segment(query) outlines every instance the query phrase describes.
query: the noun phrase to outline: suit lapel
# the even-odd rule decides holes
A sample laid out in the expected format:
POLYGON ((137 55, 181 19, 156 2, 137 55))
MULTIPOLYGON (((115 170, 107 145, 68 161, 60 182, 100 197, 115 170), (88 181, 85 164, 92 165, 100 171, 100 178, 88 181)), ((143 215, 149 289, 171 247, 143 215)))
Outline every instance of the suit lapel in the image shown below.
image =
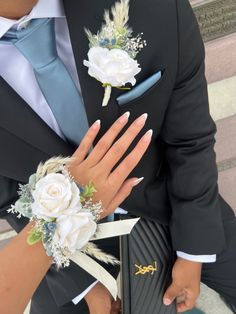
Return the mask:
POLYGON ((31 145, 48 154, 51 155, 60 148, 63 149, 67 149, 68 144, 61 139, 24 101, 3 79, 0 79, 0 98, 3 105, 0 106, 0 127, 7 129, 11 133, 15 135, 31 145))
POLYGON ((102 119, 102 130, 101 134, 110 127, 111 123, 119 116, 119 109, 116 100, 119 91, 113 89, 112 96, 108 106, 106 107, 102 107, 102 102, 104 91, 100 83, 88 75, 88 69, 83 64, 83 60, 87 59, 87 54, 89 50, 89 43, 85 33, 84 28, 88 28, 95 33, 99 30, 103 22, 103 14, 105 8, 109 9, 115 1, 111 0, 101 0, 97 1, 89 0, 82 0, 78 1, 70 0, 64 0, 64 5, 68 23, 72 46, 74 54, 83 97, 89 122, 90 126, 97 119, 102 119))
POLYGON ((0 161, 0 174, 8 176, 21 181, 25 176, 25 169, 30 168, 27 166, 27 162, 30 158, 30 163, 35 166, 43 159, 60 154, 67 155, 72 153, 72 148, 66 143, 55 133, 48 126, 24 101, 1 77, 0 80, 0 97, 1 101, 0 108, 0 125, 1 131, 0 135, 1 143, 4 143, 4 147, 2 147, 0 161), (13 172, 13 163, 18 169, 17 174, 13 172), (9 141, 5 141, 5 138, 9 138, 9 141), (13 138, 15 144, 13 144, 13 138))

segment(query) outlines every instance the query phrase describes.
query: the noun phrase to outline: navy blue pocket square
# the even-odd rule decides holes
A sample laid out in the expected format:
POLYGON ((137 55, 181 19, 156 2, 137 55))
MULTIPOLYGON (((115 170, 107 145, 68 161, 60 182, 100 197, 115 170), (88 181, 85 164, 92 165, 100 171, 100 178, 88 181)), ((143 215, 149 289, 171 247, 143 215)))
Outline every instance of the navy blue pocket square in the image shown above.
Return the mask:
POLYGON ((163 72, 159 71, 158 72, 154 74, 150 77, 148 78, 144 81, 137 85, 131 90, 121 95, 117 98, 117 101, 120 106, 125 104, 133 100, 138 98, 151 88, 161 79, 162 73, 163 72))

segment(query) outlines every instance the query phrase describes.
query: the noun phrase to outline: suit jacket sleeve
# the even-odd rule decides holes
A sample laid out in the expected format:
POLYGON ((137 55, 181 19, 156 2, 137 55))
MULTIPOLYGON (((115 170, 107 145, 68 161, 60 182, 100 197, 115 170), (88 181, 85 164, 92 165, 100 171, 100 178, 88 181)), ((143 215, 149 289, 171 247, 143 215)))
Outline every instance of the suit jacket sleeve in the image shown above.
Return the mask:
POLYGON ((174 249, 195 255, 216 254, 224 249, 225 241, 218 191, 216 159, 214 149, 216 127, 209 113, 209 107, 204 62, 204 48, 197 22, 188 0, 177 0, 179 56, 178 70, 175 85, 164 123, 162 134, 162 138, 166 146, 166 154, 168 165, 168 191, 172 209, 172 216, 170 226, 174 249))

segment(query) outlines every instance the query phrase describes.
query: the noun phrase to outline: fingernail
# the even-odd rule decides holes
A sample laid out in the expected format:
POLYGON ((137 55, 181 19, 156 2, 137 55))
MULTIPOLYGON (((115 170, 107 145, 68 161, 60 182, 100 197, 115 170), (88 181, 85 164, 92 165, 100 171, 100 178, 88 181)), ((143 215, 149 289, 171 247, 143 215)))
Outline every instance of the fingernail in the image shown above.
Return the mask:
POLYGON ((167 299, 164 299, 163 301, 164 305, 169 306, 171 304, 171 300, 167 299))
POLYGON ((142 178, 137 179, 133 182, 133 186, 136 186, 144 180, 144 177, 140 177, 142 178))
POLYGON ((127 112, 125 113, 120 117, 118 121, 122 124, 125 124, 128 120, 130 116, 130 112, 127 112))
POLYGON ((95 121, 91 128, 94 130, 96 130, 100 127, 101 123, 101 120, 96 120, 98 121, 95 121))
POLYGON ((149 140, 151 139, 153 134, 153 130, 151 129, 144 135, 143 140, 145 142, 151 141, 149 140))
POLYGON ((146 112, 145 114, 141 115, 135 122, 136 125, 139 126, 145 125, 143 124, 146 122, 148 115, 146 112))

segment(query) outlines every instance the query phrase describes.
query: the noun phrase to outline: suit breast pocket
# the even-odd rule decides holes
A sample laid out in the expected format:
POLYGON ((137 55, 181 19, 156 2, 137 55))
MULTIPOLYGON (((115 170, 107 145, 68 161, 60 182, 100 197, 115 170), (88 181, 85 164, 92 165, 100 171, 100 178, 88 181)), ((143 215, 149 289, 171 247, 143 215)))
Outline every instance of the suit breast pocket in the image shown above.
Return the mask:
POLYGON ((149 90, 157 84, 160 80, 162 76, 162 71, 159 71, 157 72, 142 82, 138 84, 133 88, 129 91, 117 97, 117 101, 120 107, 121 106, 122 106, 141 97, 149 90))
POLYGON ((134 88, 134 93, 130 94, 127 94, 133 91, 123 94, 116 99, 120 114, 121 114, 129 110, 134 118, 144 113, 149 113, 149 122, 151 123, 150 127, 157 127, 157 125, 161 125, 168 105, 172 90, 172 85, 167 78, 169 77, 167 68, 166 70, 161 71, 161 75, 159 79, 153 84, 149 88, 145 89, 145 86, 142 86, 146 80, 141 83, 137 84, 134 88), (135 91, 135 88, 139 89, 135 91), (140 89, 143 88, 142 92, 140 89))

